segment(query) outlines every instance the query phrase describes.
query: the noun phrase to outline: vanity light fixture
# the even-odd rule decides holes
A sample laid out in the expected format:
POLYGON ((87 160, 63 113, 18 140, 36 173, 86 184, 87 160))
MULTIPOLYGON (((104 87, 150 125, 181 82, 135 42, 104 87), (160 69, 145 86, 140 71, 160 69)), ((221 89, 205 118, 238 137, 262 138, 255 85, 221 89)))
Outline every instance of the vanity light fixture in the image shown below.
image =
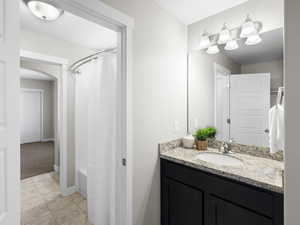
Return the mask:
POLYGON ((211 45, 209 35, 207 32, 204 32, 201 37, 200 43, 199 45, 199 49, 202 50, 207 48, 211 45))
POLYGON ((208 48, 206 52, 209 54, 216 54, 220 52, 219 48, 217 44, 214 44, 212 45, 208 48))
POLYGON ((223 26, 223 27, 219 35, 218 44, 225 44, 231 39, 231 35, 230 31, 227 26, 225 22, 223 26))
POLYGON ((230 51, 240 48, 239 47, 238 41, 243 39, 245 41, 245 45, 249 45, 249 46, 258 44, 263 41, 259 34, 262 29, 263 25, 260 21, 253 21, 248 14, 244 23, 240 26, 232 29, 228 29, 228 27, 225 22, 219 34, 208 34, 206 31, 202 34, 199 46, 199 49, 202 50, 206 49, 207 54, 216 54, 220 52, 218 45, 225 45, 224 49, 230 51))
POLYGON ((242 25, 240 37, 242 38, 246 38, 257 33, 258 33, 258 31, 255 24, 250 17, 250 15, 248 14, 246 19, 243 25, 242 25))
POLYGON ((52 3, 48 3, 50 2, 46 0, 24 0, 24 2, 27 6, 32 14, 38 18, 44 21, 54 21, 58 19, 63 13, 64 11, 61 9, 57 7, 52 3))
POLYGON ((252 35, 248 37, 247 38, 245 44, 248 45, 255 45, 261 42, 262 40, 259 34, 258 33, 253 35, 252 35))
POLYGON ((237 42, 237 40, 229 40, 226 44, 224 48, 226 50, 231 51, 239 48, 239 46, 237 42))

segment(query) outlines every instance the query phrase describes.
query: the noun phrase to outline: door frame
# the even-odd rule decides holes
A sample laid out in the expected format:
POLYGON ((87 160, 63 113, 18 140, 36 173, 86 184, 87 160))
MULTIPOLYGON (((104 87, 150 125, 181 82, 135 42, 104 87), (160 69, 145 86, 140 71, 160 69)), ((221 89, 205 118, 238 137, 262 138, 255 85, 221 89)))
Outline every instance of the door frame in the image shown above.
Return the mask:
MULTIPOLYGON (((218 71, 222 72, 224 74, 229 74, 227 75, 228 77, 228 115, 230 120, 230 81, 231 71, 227 68, 215 62, 214 65, 214 96, 215 94, 214 101, 214 123, 216 128, 217 122, 217 88, 216 90, 218 71)), ((228 126, 228 135, 229 139, 226 141, 229 141, 230 137, 230 123, 228 126)))
MULTIPOLYGON (((98 0, 48 0, 57 5, 56 6, 76 15, 118 32, 118 46, 120 46, 118 50, 118 68, 121 68, 118 72, 118 100, 117 102, 119 107, 117 111, 119 124, 118 134, 118 138, 121 142, 117 144, 118 153, 121 157, 117 168, 120 173, 121 178, 119 187, 117 191, 119 201, 118 204, 121 211, 116 221, 125 225, 133 225, 132 194, 132 125, 132 38, 132 32, 134 28, 134 19, 123 13, 98 0)), ((66 103, 63 106, 64 111, 62 119, 63 119, 63 130, 62 134, 64 139, 63 144, 64 149, 67 147, 66 142, 67 132, 66 128, 67 122, 66 103)), ((66 102, 66 86, 67 68, 65 63, 62 67, 63 76, 62 77, 63 90, 62 95, 63 102, 66 102)), ((66 151, 61 152, 65 152, 63 156, 63 162, 66 166, 66 151)), ((60 173, 66 174, 66 169, 60 173)))
MULTIPOLYGON (((56 124, 57 126, 55 130, 55 147, 56 151, 59 147, 60 157, 60 163, 59 167, 60 173, 59 180, 60 178, 60 190, 63 195, 69 195, 72 191, 67 184, 68 177, 67 170, 68 166, 67 145, 67 122, 68 118, 67 109, 67 90, 68 92, 67 76, 68 60, 62 58, 50 56, 20 49, 20 59, 25 61, 46 63, 51 65, 55 65, 60 66, 60 77, 53 74, 46 74, 56 78, 57 94, 57 108, 56 106, 57 111, 55 113, 57 118, 56 124)), ((46 73, 43 71, 39 71, 37 72, 46 73)))
MULTIPOLYGON (((21 93, 24 92, 36 92, 40 93, 41 98, 40 103, 41 110, 40 113, 41 113, 40 118, 41 122, 40 120, 40 140, 38 141, 43 141, 44 137, 44 114, 43 116, 44 110, 44 90, 42 89, 26 88, 21 88, 21 93)), ((21 144, 29 143, 31 142, 22 142, 22 140, 21 139, 21 144)))

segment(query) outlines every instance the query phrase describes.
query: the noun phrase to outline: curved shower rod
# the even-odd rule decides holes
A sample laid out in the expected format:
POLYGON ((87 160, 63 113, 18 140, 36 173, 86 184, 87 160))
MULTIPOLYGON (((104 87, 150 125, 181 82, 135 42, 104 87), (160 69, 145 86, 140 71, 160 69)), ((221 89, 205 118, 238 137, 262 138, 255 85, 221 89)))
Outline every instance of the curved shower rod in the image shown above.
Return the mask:
POLYGON ((117 48, 111 48, 109 49, 102 50, 100 51, 95 53, 78 60, 72 64, 69 68, 69 71, 74 73, 78 73, 77 69, 81 66, 93 60, 98 58, 98 55, 104 53, 108 52, 112 52, 113 53, 117 51, 117 48))

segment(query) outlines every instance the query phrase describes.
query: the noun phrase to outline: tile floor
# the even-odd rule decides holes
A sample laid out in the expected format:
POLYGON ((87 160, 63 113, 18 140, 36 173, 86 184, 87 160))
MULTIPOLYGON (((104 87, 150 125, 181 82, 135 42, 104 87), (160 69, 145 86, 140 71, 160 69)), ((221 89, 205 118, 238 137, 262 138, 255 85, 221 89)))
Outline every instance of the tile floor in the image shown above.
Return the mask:
POLYGON ((66 197, 62 196, 59 191, 58 178, 56 173, 52 172, 25 179, 21 181, 22 210, 21 220, 23 225, 90 225, 87 221, 87 201, 78 192, 66 197))

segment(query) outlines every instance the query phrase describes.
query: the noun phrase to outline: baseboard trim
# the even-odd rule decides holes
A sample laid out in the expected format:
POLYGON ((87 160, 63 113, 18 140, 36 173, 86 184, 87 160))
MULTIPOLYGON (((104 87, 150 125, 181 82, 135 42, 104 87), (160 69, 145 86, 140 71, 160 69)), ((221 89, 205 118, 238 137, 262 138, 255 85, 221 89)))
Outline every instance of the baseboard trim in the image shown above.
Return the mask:
POLYGON ((63 196, 67 196, 71 195, 76 192, 77 192, 78 188, 75 186, 71 186, 73 187, 66 188, 66 189, 62 191, 63 196))
POLYGON ((53 168, 55 172, 59 172, 59 166, 55 165, 53 165, 53 168))
POLYGON ((55 141, 55 139, 53 138, 45 138, 40 141, 42 142, 46 142, 55 141))

